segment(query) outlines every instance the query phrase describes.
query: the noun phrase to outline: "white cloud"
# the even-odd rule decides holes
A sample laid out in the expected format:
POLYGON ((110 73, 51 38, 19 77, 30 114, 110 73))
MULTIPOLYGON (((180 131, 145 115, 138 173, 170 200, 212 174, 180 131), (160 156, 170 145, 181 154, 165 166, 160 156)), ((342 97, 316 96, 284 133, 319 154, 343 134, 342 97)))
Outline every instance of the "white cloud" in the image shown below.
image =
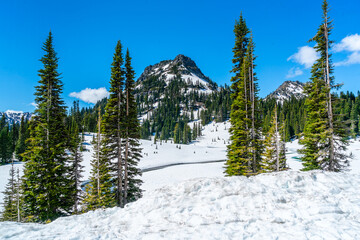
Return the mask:
POLYGON ((34 106, 36 109, 38 105, 34 102, 33 102, 28 105, 30 105, 34 106))
POLYGON ((293 61, 305 66, 305 68, 310 68, 319 57, 319 55, 314 48, 308 46, 304 46, 299 48, 298 47, 298 52, 289 57, 287 60, 288 61, 292 60, 293 61))
POLYGON ((287 79, 293 78, 297 76, 299 76, 303 74, 303 71, 298 67, 294 67, 292 68, 291 68, 288 72, 286 76, 287 79))
POLYGON ((354 35, 350 35, 341 40, 341 42, 333 46, 333 51, 336 52, 340 52, 344 51, 355 52, 360 51, 360 35, 356 34, 352 34, 354 35))
POLYGON ((338 66, 343 66, 355 64, 360 64, 360 35, 358 34, 354 34, 348 36, 343 39, 342 39, 340 43, 334 45, 333 50, 335 52, 342 52, 344 51, 351 52, 351 54, 347 56, 345 60, 338 62, 333 65, 338 66))
POLYGON ((360 52, 353 52, 352 54, 348 56, 346 60, 338 62, 333 65, 337 66, 344 66, 354 64, 360 64, 360 52))
POLYGON ((103 88, 93 89, 87 88, 79 92, 73 92, 69 94, 70 97, 74 97, 79 99, 85 102, 94 104, 98 102, 100 100, 109 96, 109 92, 107 91, 105 87, 101 87, 103 88))

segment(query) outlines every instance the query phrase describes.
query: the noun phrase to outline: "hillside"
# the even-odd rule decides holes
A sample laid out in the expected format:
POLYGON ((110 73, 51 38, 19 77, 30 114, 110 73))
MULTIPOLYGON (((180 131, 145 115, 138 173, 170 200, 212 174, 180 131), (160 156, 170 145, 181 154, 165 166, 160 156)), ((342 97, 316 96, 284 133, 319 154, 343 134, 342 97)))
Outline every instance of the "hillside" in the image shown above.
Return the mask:
POLYGON ((142 131, 142 138, 147 138, 151 135, 155 135, 161 139, 168 139, 174 137, 174 131, 177 125, 181 132, 187 131, 185 128, 188 122, 201 119, 202 126, 208 123, 213 119, 222 122, 229 118, 230 104, 231 106, 229 86, 220 87, 203 74, 194 61, 188 57, 183 55, 178 55, 172 60, 166 60, 147 67, 137 81, 135 95, 136 93, 137 107, 140 119, 143 124, 142 131))

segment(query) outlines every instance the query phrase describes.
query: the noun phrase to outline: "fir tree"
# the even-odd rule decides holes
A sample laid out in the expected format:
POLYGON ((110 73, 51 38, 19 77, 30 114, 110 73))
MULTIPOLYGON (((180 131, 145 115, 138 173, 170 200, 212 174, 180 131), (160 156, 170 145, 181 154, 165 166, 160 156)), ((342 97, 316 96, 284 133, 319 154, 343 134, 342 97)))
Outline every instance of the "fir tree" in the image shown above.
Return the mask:
POLYGON ((23 158, 22 154, 24 153, 27 147, 26 140, 29 136, 28 125, 28 121, 25 120, 23 116, 22 115, 19 132, 19 137, 17 143, 16 141, 15 154, 16 158, 21 161, 23 158))
POLYGON ((26 162, 24 167, 23 186, 23 208, 25 216, 30 221, 48 221, 64 215, 70 212, 73 206, 73 202, 71 196, 71 189, 68 187, 71 182, 70 175, 71 173, 67 156, 65 151, 68 143, 68 137, 65 125, 66 110, 61 95, 63 86, 58 71, 58 58, 53 46, 53 38, 51 32, 43 46, 45 54, 40 60, 43 65, 43 69, 39 70, 40 79, 35 94, 36 98, 35 101, 38 107, 35 111, 35 115, 31 121, 30 138, 27 140, 29 145, 24 155, 26 162))
POLYGON ((124 158, 123 154, 124 146, 124 142, 123 142, 125 133, 124 122, 124 118, 126 111, 124 101, 124 92, 125 71, 123 68, 124 61, 122 53, 122 46, 119 40, 116 46, 111 69, 110 90, 110 98, 109 98, 106 106, 102 124, 103 141, 102 154, 108 161, 115 160, 114 165, 115 177, 114 175, 116 198, 116 202, 118 206, 123 207, 124 205, 124 198, 123 194, 124 190, 124 158))
POLYGON ((71 177, 72 183, 69 188, 72 188, 72 195, 74 204, 73 213, 77 214, 79 209, 79 205, 82 199, 81 181, 83 176, 82 173, 84 172, 83 168, 84 168, 81 164, 83 160, 82 151, 81 153, 82 143, 81 138, 79 134, 78 123, 77 125, 76 120, 73 120, 72 127, 71 136, 71 140, 69 150, 71 155, 70 159, 71 167, 71 177))
POLYGON ((235 42, 233 63, 235 64, 232 71, 236 74, 232 78, 232 103, 230 115, 231 126, 229 131, 231 135, 231 143, 228 147, 228 159, 226 163, 226 168, 225 172, 227 176, 236 175, 252 175, 257 173, 260 169, 260 165, 262 150, 260 131, 261 126, 257 95, 258 89, 256 81, 257 81, 254 70, 254 45, 252 39, 247 36, 249 31, 241 15, 240 21, 235 24, 235 42))
POLYGON ((321 169, 331 171, 339 171, 348 165, 348 157, 345 153, 347 144, 345 127, 341 121, 337 121, 334 115, 333 103, 334 97, 331 92, 332 88, 338 87, 334 85, 333 67, 332 66, 330 50, 332 42, 329 38, 332 28, 332 21, 329 21, 328 12, 328 2, 324 0, 322 5, 323 15, 323 21, 318 30, 317 34, 310 40, 316 42, 315 50, 319 53, 320 57, 313 65, 311 71, 311 82, 307 84, 305 90, 308 95, 306 102, 307 119, 302 139, 299 142, 304 146, 299 152, 302 154, 303 170, 321 169))
POLYGON ((3 193, 4 195, 3 199, 4 205, 4 209, 2 213, 1 220, 2 221, 15 221, 20 222, 21 220, 21 213, 20 198, 21 200, 20 193, 20 184, 19 171, 18 171, 16 176, 13 162, 11 165, 10 173, 10 177, 3 193))
POLYGON ((9 127, 7 123, 3 123, 5 124, 0 124, 4 127, 0 128, 0 163, 3 164, 10 162, 12 156, 11 145, 11 141, 9 127))
POLYGON ((103 146, 101 134, 101 121, 100 108, 98 114, 97 132, 96 139, 93 140, 94 152, 93 157, 91 161, 91 173, 90 180, 86 187, 86 194, 84 200, 84 210, 87 211, 93 210, 104 207, 111 207, 115 205, 114 196, 112 189, 111 168, 110 162, 102 154, 102 148, 103 146))
POLYGON ((124 123, 125 131, 125 137, 124 176, 124 193, 123 200, 124 204, 131 202, 136 200, 142 196, 142 192, 140 186, 142 182, 140 178, 141 176, 141 171, 137 166, 140 160, 141 156, 141 150, 139 142, 140 134, 140 127, 137 115, 136 103, 134 95, 135 84, 134 77, 135 79, 135 74, 131 65, 131 58, 129 54, 129 50, 127 50, 125 60, 125 69, 126 73, 125 92, 126 116, 124 123))
POLYGON ((273 117, 270 128, 267 134, 264 145, 265 145, 265 150, 262 161, 262 168, 265 172, 272 171, 278 171, 285 170, 286 168, 285 144, 284 139, 284 124, 279 124, 277 111, 277 105, 276 105, 273 112, 273 117))

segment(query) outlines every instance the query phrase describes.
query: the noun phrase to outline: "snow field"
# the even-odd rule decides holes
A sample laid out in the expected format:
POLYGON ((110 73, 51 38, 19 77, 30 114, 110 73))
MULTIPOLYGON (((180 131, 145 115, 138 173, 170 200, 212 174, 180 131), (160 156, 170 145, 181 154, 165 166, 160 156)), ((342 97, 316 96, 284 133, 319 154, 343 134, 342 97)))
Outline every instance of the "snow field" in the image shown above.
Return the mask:
MULTIPOLYGON (((348 172, 341 173, 315 172, 298 172, 302 167, 297 151, 300 147, 297 140, 287 144, 287 160, 292 171, 264 174, 253 177, 223 177, 224 162, 204 163, 200 162, 226 159, 226 145, 229 138, 228 130, 230 123, 211 123, 204 127, 202 138, 188 145, 181 145, 181 150, 169 141, 155 144, 151 141, 141 140, 144 156, 138 166, 145 171, 142 176, 144 193, 144 197, 137 202, 129 204, 123 209, 115 208, 95 211, 80 215, 61 218, 47 225, 37 224, 0 223, 0 239, 327 239, 360 239, 360 195, 358 189, 360 182, 360 141, 351 141, 348 149, 354 156, 348 172), (178 163, 186 164, 167 167, 163 166, 178 163), (155 167, 161 169, 146 171, 155 167)), ((83 163, 85 167, 84 180, 88 179, 91 170, 90 166, 93 150, 91 145, 92 135, 87 133, 84 146, 90 151, 84 153, 83 163)), ((0 191, 4 190, 9 175, 10 165, 0 166, 0 191)), ((14 166, 21 169, 22 163, 14 166)))
POLYGON ((4 223, 0 224, 0 239, 160 239, 294 239, 360 239, 360 198, 357 187, 360 183, 360 176, 356 174, 322 172, 318 171, 310 172, 286 171, 278 173, 263 174, 248 178, 244 177, 228 177, 203 178, 184 181, 176 185, 163 187, 146 193, 142 199, 128 205, 124 209, 116 208, 95 211, 81 215, 61 218, 47 225, 4 223))

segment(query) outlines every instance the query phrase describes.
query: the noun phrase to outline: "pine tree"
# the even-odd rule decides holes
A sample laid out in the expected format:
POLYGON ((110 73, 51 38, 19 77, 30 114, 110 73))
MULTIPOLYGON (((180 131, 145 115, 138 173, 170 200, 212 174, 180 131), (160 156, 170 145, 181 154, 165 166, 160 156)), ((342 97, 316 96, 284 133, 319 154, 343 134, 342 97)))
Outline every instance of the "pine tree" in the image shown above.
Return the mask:
POLYGON ((35 111, 35 115, 31 121, 30 136, 28 140, 29 146, 24 155, 26 162, 24 167, 23 186, 23 208, 25 216, 30 221, 48 221, 64 215, 70 212, 73 206, 73 202, 71 196, 71 191, 68 186, 71 182, 70 176, 70 169, 66 152, 68 140, 68 136, 65 125, 66 111, 61 95, 63 86, 58 71, 58 58, 53 46, 53 39, 51 31, 42 49, 45 51, 45 55, 40 60, 43 65, 43 69, 39 70, 40 79, 35 94, 36 98, 35 101, 38 107, 35 111))
POLYGON ((270 128, 267 134, 264 145, 265 145, 265 150, 262 161, 262 168, 265 172, 274 171, 278 171, 285 170, 286 168, 285 144, 284 137, 284 124, 279 125, 277 110, 277 105, 276 105, 273 112, 273 117, 271 123, 270 128))
POLYGON ((232 78, 232 98, 233 102, 231 107, 230 120, 231 124, 230 131, 232 143, 228 147, 228 159, 226 163, 226 168, 225 172, 227 176, 236 175, 252 175, 257 173, 260 169, 260 164, 263 145, 262 144, 260 131, 261 125, 260 116, 258 106, 259 99, 257 95, 258 91, 256 75, 254 71, 254 46, 252 38, 247 37, 249 31, 241 15, 240 21, 235 24, 235 42, 233 63, 235 64, 232 71, 236 74, 232 78))
POLYGON ((140 160, 141 156, 141 150, 139 142, 140 134, 140 125, 138 120, 137 115, 136 103, 134 95, 135 85, 135 74, 131 65, 131 58, 128 50, 127 49, 125 60, 125 69, 126 73, 125 92, 126 116, 125 121, 125 141, 124 172, 124 194, 123 199, 124 205, 129 202, 135 201, 142 196, 142 192, 140 186, 142 182, 140 178, 141 176, 141 170, 137 166, 140 160))
POLYGON ((103 144, 101 134, 101 117, 100 110, 99 108, 98 113, 97 133, 96 138, 93 142, 94 150, 93 157, 91 161, 91 173, 90 180, 86 187, 86 194, 84 200, 84 211, 88 211, 93 210, 104 207, 111 207, 115 205, 114 196, 112 189, 113 183, 112 184, 111 168, 110 161, 102 155, 102 150, 103 144))
POLYGON ((341 121, 337 120, 334 114, 333 103, 334 97, 331 92, 332 89, 338 87, 334 85, 333 67, 332 66, 330 50, 332 42, 329 38, 332 28, 332 21, 329 20, 328 13, 328 2, 324 0, 322 5, 323 15, 323 21, 318 30, 317 34, 309 41, 316 41, 315 49, 319 53, 320 57, 313 65, 311 71, 312 74, 310 83, 306 85, 305 92, 309 95, 305 102, 307 114, 307 119, 303 134, 303 139, 299 140, 303 147, 299 152, 302 154, 303 170, 321 169, 331 171, 339 171, 348 165, 348 156, 344 153, 348 144, 346 138, 346 129, 341 121))
POLYGON ((119 40, 116 46, 111 69, 110 90, 110 97, 105 108, 105 113, 103 117, 102 128, 103 138, 104 136, 102 151, 103 156, 109 160, 107 161, 115 160, 114 165, 115 177, 114 175, 116 198, 116 202, 118 206, 123 207, 124 203, 123 193, 124 189, 124 158, 123 154, 124 146, 124 142, 123 142, 125 133, 124 122, 124 117, 126 114, 124 92, 125 71, 123 67, 124 61, 122 53, 122 46, 119 40))
POLYGON ((231 88, 232 92, 231 97, 233 102, 231 106, 230 119, 231 124, 230 131, 231 136, 230 138, 232 142, 228 147, 228 159, 226 163, 226 168, 225 172, 228 176, 235 175, 247 175, 250 171, 250 162, 248 158, 248 139, 249 135, 248 131, 249 125, 248 109, 247 78, 247 74, 244 74, 245 67, 245 55, 249 38, 248 39, 249 30, 241 14, 240 20, 236 22, 234 29, 235 37, 235 46, 233 49, 234 57, 233 62, 234 66, 232 72, 236 74, 231 79, 232 83, 231 88))
POLYGON ((81 138, 79 134, 78 124, 77 124, 75 119, 73 119, 72 125, 71 136, 71 140, 69 150, 71 155, 70 159, 71 167, 71 176, 72 184, 68 187, 72 188, 72 196, 74 204, 73 213, 77 214, 79 209, 79 205, 83 197, 82 195, 81 184, 83 175, 81 174, 84 172, 83 168, 84 168, 81 164, 83 160, 82 151, 81 153, 82 143, 81 138))
POLYGON ((28 126, 28 122, 25 120, 23 116, 22 115, 19 132, 19 137, 17 143, 16 141, 15 154, 16 158, 21 161, 23 158, 22 154, 24 153, 27 147, 26 140, 29 136, 28 126))
POLYGON ((11 145, 11 139, 10 134, 9 127, 7 123, 2 123, 4 124, 0 124, 4 127, 0 128, 0 164, 4 164, 10 162, 12 156, 11 145))
POLYGON ((0 219, 2 221, 15 221, 20 222, 21 220, 21 216, 20 195, 20 184, 19 171, 18 171, 16 176, 13 162, 11 165, 10 173, 10 177, 3 193, 4 195, 3 199, 4 205, 4 209, 2 213, 2 215, 0 219))

